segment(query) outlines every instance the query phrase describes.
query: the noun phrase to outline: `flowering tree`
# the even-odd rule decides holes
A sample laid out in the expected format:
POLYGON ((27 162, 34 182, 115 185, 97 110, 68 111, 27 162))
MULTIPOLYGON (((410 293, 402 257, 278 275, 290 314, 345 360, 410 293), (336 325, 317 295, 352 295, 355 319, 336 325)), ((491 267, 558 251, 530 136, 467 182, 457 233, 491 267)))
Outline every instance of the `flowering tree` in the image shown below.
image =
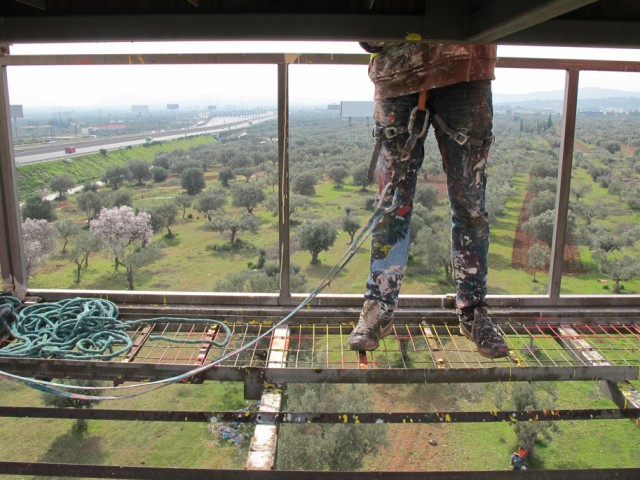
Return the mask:
POLYGON ((57 233, 53 224, 47 220, 26 218, 23 222, 22 227, 24 244, 25 266, 27 277, 30 277, 35 271, 39 267, 45 262, 50 254, 55 250, 57 241, 57 233))
POLYGON ((116 273, 123 257, 138 247, 145 247, 152 241, 153 231, 150 215, 145 212, 141 212, 136 215, 130 207, 126 206, 109 208, 103 208, 100 212, 98 217, 90 222, 90 232, 100 239, 105 249, 113 254, 116 273))

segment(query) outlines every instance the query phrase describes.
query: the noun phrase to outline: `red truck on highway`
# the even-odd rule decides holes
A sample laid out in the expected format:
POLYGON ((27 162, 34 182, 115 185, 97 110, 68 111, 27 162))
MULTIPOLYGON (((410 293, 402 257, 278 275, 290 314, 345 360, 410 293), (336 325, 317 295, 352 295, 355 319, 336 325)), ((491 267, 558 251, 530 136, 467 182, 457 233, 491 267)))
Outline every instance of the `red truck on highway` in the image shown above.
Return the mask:
POLYGON ((76 148, 74 147, 66 147, 65 149, 65 153, 68 154, 72 153, 76 153, 76 148))

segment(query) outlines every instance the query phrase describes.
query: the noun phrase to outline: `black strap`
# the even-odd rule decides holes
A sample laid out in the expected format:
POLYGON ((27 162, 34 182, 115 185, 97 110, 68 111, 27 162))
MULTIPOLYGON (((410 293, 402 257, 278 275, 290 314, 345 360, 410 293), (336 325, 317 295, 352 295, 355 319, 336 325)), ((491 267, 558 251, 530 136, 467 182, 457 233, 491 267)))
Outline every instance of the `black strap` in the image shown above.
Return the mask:
POLYGON ((457 143, 462 146, 468 143, 470 145, 476 147, 483 148, 489 147, 493 142, 495 138, 493 135, 479 139, 470 137, 462 132, 453 130, 447 125, 439 114, 435 112, 432 117, 444 133, 457 143))

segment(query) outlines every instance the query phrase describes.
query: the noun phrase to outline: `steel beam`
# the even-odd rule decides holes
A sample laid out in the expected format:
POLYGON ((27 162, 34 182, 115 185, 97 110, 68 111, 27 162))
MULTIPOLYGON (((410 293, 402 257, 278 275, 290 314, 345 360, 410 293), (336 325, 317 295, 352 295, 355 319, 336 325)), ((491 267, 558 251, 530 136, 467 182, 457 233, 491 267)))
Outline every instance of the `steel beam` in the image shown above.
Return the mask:
MULTIPOLYGON (((584 421, 591 420, 633 420, 637 422, 640 417, 640 408, 600 409, 572 409, 493 411, 452 411, 424 412, 299 412, 261 411, 255 412, 213 411, 171 411, 64 408, 30 407, 0 407, 0 417, 13 418, 43 418, 157 422, 196 423, 245 423, 274 426, 284 424, 445 424, 455 423, 538 422, 584 421)), ((261 469, 250 467, 248 462, 247 469, 261 469)))
POLYGON ((558 298, 560 294, 561 282, 564 263, 564 252, 567 236, 567 225, 571 183, 572 164, 575 135, 579 74, 578 70, 567 70, 566 78, 561 149, 561 155, 558 176, 558 182, 556 198, 556 219, 554 226, 551 252, 548 293, 551 298, 558 298))
POLYGON ((290 274, 290 219, 289 210, 290 206, 289 145, 289 72, 287 63, 279 63, 278 68, 278 177, 279 221, 278 225, 279 237, 279 260, 280 276, 279 299, 281 303, 289 300, 291 295, 290 274))
MULTIPOLYGON (((427 477, 431 480, 513 480, 514 472, 506 470, 491 471, 417 472, 392 471, 384 472, 295 471, 273 470, 221 470, 155 467, 97 465, 33 462, 0 462, 0 471, 6 475, 27 475, 102 478, 164 480, 297 480, 303 479, 308 480, 423 480, 427 477)), ((640 476, 640 468, 601 469, 579 470, 579 479, 584 480, 608 479, 625 480, 637 480, 640 476)), ((531 470, 517 472, 517 478, 527 480, 576 480, 576 470, 531 470)))
POLYGON ((524 30, 586 5, 597 2, 594 0, 522 0, 515 2, 508 0, 494 0, 470 15, 468 20, 469 34, 464 40, 470 43, 496 43, 505 36, 524 30))
POLYGON ((579 47, 638 48, 638 45, 630 45, 629 41, 638 37, 638 25, 636 21, 618 20, 583 20, 575 19, 553 19, 538 25, 534 25, 529 28, 514 32, 501 38, 499 43, 503 44, 526 45, 565 46, 579 47), (557 43, 561 37, 562 44, 557 43), (597 31, 597 35, 593 34, 597 31))
MULTIPOLYGON (((258 391, 265 382, 272 384, 295 383, 412 384, 435 383, 483 383, 501 381, 561 381, 600 380, 621 381, 637 379, 640 368, 635 365, 609 366, 587 366, 581 365, 567 366, 517 367, 505 359, 502 366, 475 368, 335 368, 278 368, 213 366, 201 373, 198 378, 204 380, 227 381, 243 381, 253 386, 253 391, 258 391)), ((0 371, 28 378, 61 378, 88 379, 123 382, 142 382, 166 379, 190 372, 194 365, 147 364, 112 362, 24 359, 0 358, 0 371)))
MULTIPOLYGON (((20 16, 3 16, 0 35, 4 41, 15 43, 150 41, 211 41, 215 40, 232 41, 248 40, 263 41, 271 40, 294 41, 329 41, 403 40, 408 32, 423 34, 423 15, 390 15, 346 14, 342 12, 334 14, 301 14, 297 13, 277 14, 223 14, 109 15, 64 15, 28 17, 20 16)), ((446 34, 443 30, 435 33, 446 34)))
MULTIPOLYGON (((15 293, 21 299, 25 299, 27 284, 22 237, 20 210, 18 201, 16 181, 17 176, 15 164, 11 127, 10 106, 6 66, 0 66, 0 270, 2 274, 2 293, 15 293)), ((0 58, 5 58, 9 53, 8 45, 0 44, 0 58)))

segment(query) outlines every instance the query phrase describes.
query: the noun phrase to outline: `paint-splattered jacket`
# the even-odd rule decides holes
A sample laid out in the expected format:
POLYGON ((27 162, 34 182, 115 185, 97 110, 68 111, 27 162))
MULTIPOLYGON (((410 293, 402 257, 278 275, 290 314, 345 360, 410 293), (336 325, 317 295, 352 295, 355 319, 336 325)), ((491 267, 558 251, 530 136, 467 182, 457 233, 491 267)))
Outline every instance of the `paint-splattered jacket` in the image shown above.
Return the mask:
POLYGON ((361 43, 364 49, 373 53, 369 68, 369 75, 375 86, 375 99, 391 98, 463 82, 494 79, 494 69, 497 59, 497 49, 495 45, 417 43, 380 43, 361 43))

